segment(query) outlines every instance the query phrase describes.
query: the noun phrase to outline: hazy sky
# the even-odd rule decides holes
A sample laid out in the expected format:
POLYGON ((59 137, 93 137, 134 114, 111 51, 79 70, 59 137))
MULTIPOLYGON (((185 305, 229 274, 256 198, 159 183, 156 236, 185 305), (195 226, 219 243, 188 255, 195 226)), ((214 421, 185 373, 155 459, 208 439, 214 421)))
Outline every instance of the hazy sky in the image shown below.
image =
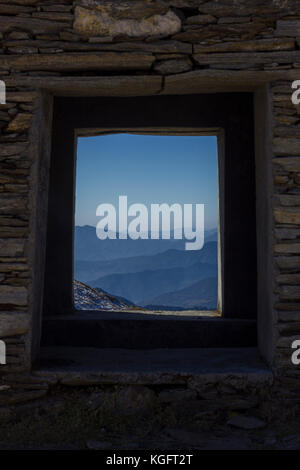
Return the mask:
POLYGON ((180 203, 205 204, 205 229, 217 227, 218 186, 217 163, 217 138, 213 136, 150 136, 123 134, 95 137, 79 138, 77 150, 75 225, 96 225, 100 218, 96 216, 96 207, 102 203, 109 203, 118 208, 118 195, 128 195, 128 205, 134 203, 141 203, 146 205, 150 211, 150 203, 180 203))

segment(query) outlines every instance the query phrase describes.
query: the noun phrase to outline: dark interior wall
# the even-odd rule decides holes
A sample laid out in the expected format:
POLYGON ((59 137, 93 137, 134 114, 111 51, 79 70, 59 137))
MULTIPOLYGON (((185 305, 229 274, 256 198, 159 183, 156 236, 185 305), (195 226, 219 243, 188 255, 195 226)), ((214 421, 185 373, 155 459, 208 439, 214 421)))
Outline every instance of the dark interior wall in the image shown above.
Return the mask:
POLYGON ((273 283, 273 274, 274 266, 273 253, 274 235, 272 203, 273 186, 272 163, 272 140, 271 101, 270 88, 267 86, 255 92, 255 143, 256 165, 256 180, 257 202, 256 208, 257 214, 257 229, 258 297, 258 340, 260 352, 266 361, 271 365, 273 360, 274 354, 275 339, 273 311, 274 296, 272 287, 273 283))
POLYGON ((46 262, 44 290, 44 314, 52 314, 57 312, 68 313, 72 310, 73 255, 74 189, 74 170, 75 166, 74 155, 75 139, 74 128, 68 125, 64 125, 64 119, 63 110, 58 110, 54 108, 54 113, 52 139, 52 152, 49 183, 49 196, 47 226, 46 258, 46 262))

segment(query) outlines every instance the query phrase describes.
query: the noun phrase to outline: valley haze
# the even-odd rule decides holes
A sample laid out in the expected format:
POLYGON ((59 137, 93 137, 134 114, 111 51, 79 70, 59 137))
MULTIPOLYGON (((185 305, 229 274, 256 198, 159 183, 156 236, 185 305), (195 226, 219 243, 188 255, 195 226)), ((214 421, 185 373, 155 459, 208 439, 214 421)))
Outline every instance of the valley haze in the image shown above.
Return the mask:
POLYGON ((217 228, 205 232, 205 242, 203 248, 197 251, 184 251, 184 240, 175 238, 165 239, 140 239, 136 240, 119 238, 113 239, 99 240, 95 235, 95 227, 89 226, 77 227, 75 228, 74 251, 74 278, 93 288, 98 288, 113 296, 124 299, 137 305, 152 309, 156 308, 213 310, 217 308, 217 281, 218 271, 217 240, 217 228))
POLYGON ((173 234, 173 239, 180 239, 184 238, 191 241, 185 243, 185 250, 201 250, 204 244, 204 204, 195 204, 195 211, 193 211, 194 204, 183 204, 183 210, 181 204, 177 203, 170 205, 166 203, 156 204, 150 204, 150 231, 149 228, 149 215, 147 205, 136 202, 128 207, 127 196, 119 196, 118 207, 118 211, 113 204, 105 203, 99 204, 96 210, 96 215, 103 218, 97 223, 96 230, 97 237, 101 240, 112 239, 128 239, 128 237, 134 240, 141 239, 171 239, 171 214, 173 214, 173 223, 174 227, 173 234), (118 234, 117 231, 117 219, 118 221, 118 234), (192 228, 195 224, 195 230, 192 228), (161 221, 161 230, 160 227, 160 219, 161 221))

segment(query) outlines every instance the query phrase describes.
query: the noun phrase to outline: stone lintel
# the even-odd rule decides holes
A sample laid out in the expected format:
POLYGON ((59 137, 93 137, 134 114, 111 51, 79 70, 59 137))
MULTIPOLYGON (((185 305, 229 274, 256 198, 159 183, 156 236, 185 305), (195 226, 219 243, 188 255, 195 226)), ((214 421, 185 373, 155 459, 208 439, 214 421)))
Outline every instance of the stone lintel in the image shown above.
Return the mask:
POLYGON ((32 87, 47 90, 59 96, 139 96, 154 95, 159 93, 162 87, 162 78, 159 76, 142 76, 84 77, 55 77, 51 76, 39 77, 21 77, 15 76, 6 80, 7 86, 16 86, 32 87))

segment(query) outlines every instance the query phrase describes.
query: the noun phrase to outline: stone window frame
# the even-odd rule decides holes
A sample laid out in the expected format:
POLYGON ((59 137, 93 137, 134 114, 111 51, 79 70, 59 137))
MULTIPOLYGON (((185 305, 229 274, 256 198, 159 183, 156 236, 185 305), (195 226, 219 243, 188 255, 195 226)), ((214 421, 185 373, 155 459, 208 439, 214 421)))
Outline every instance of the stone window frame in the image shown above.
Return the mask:
POLYGON ((11 81, 10 85, 34 89, 37 96, 36 105, 31 127, 31 152, 33 164, 32 169, 31 201, 32 209, 32 228, 29 242, 32 261, 32 287, 30 291, 29 303, 31 335, 28 339, 28 350, 26 361, 29 368, 38 361, 40 351, 41 333, 46 233, 45 223, 48 188, 48 175, 50 163, 51 141, 51 131, 54 96, 86 97, 91 96, 150 96, 169 94, 183 95, 194 93, 252 92, 254 96, 255 151, 256 169, 257 258, 258 264, 257 278, 258 294, 257 317, 257 330, 258 352, 268 365, 274 366, 277 356, 276 344, 277 340, 276 313, 273 307, 277 298, 274 292, 274 247, 276 243, 273 214, 273 196, 274 192, 273 171, 273 105, 272 84, 279 80, 293 80, 298 78, 294 71, 236 72, 221 73, 218 80, 216 74, 205 71, 197 71, 192 73, 164 79, 163 85, 160 77, 153 76, 121 77, 116 76, 106 77, 74 77, 70 78, 60 77, 49 80, 42 77, 22 78, 11 81))
MULTIPOLYGON (((46 93, 43 93, 41 97, 41 109, 45 109, 41 116, 41 124, 43 129, 41 129, 40 137, 41 147, 44 147, 45 152, 46 170, 44 166, 44 172, 49 170, 50 158, 50 154, 49 139, 51 135, 51 109, 53 109, 53 98, 46 93), (49 115, 44 111, 48 110, 48 114, 49 115)), ((243 346, 254 346, 253 338, 256 337, 256 332, 255 321, 252 325, 252 328, 250 336, 250 343, 249 340, 249 330, 247 331, 245 321, 241 320, 233 325, 232 320, 228 319, 226 320, 227 326, 226 334, 229 338, 233 336, 230 332, 234 331, 235 335, 246 339, 225 344, 220 344, 220 346, 227 346, 231 345, 236 347, 243 346), (237 324, 239 329, 240 333, 236 330, 237 324)), ((38 338, 40 338, 41 330, 41 324, 40 311, 36 313, 35 317, 38 330, 38 338)), ((202 332, 202 337, 204 337, 208 325, 202 320, 201 324, 202 332)), ((53 322, 49 317, 48 321, 49 325, 48 326, 50 332, 53 327, 53 322)), ((47 200, 45 186, 43 189, 43 197, 47 200)), ((62 327, 62 322, 69 321, 62 317, 60 319, 60 324, 62 327)), ((185 321, 187 330, 191 332, 191 323, 189 326, 185 321)), ((73 318, 72 325, 76 330, 76 323, 73 318)), ((92 133, 94 133, 96 129, 92 129, 92 133)), ((110 323, 106 321, 106 327, 110 323)), ((211 320, 207 323, 211 326, 211 320)), ((216 333, 217 335, 217 328, 214 326, 216 333)), ((45 209, 45 199, 43 205, 45 209)), ((42 288, 41 281, 40 283, 40 288, 42 288)), ((45 239, 45 231, 44 233, 44 241, 45 239)), ((181 323, 181 327, 183 327, 183 323, 181 323)), ((207 128, 204 132, 207 133, 207 128)), ((214 131, 215 134, 216 129, 214 131)))

